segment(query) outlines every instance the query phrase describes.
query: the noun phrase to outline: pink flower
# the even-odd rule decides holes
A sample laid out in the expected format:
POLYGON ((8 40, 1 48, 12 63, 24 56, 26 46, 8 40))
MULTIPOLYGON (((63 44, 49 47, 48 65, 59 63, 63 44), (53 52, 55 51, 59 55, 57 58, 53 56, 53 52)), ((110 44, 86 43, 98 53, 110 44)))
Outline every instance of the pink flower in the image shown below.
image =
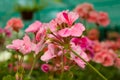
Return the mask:
POLYGON ((99 40, 99 33, 100 35, 99 30, 95 29, 91 29, 88 33, 87 35, 90 40, 99 40))
POLYGON ((72 42, 76 45, 79 45, 81 48, 85 48, 90 44, 88 39, 86 38, 88 37, 83 37, 81 38, 72 38, 72 42))
POLYGON ((81 37, 83 38, 72 38, 71 42, 72 41, 75 45, 77 45, 81 47, 83 51, 86 51, 90 53, 91 57, 95 56, 93 55, 94 53, 93 44, 94 46, 93 42, 86 37, 81 37))
POLYGON ((55 53, 55 48, 54 44, 49 44, 48 46, 48 50, 41 56, 41 60, 44 61, 48 62, 49 60, 57 56, 55 55, 54 51, 55 53))
POLYGON ((49 24, 45 23, 41 23, 40 21, 35 21, 34 23, 29 26, 26 30, 26 32, 31 32, 35 34, 35 37, 33 41, 35 43, 32 43, 32 51, 35 51, 35 54, 37 54, 41 51, 43 51, 41 50, 45 47, 46 43, 45 44, 46 31, 47 27, 45 27, 49 24))
POLYGON ((39 29, 35 36, 35 41, 34 48, 35 54, 37 54, 41 51, 42 51, 46 44, 46 43, 45 39, 47 34, 46 35, 46 30, 44 25, 42 25, 39 29))
POLYGON ((63 37, 73 36, 78 37, 82 35, 82 34, 85 29, 85 27, 80 23, 76 23, 78 24, 74 24, 71 28, 65 28, 61 30, 58 31, 58 34, 63 37))
POLYGON ((10 19, 7 23, 6 28, 10 28, 11 27, 14 31, 18 32, 24 25, 21 19, 17 18, 14 18, 10 19))
POLYGON ((84 8, 89 11, 92 10, 93 10, 93 5, 89 3, 84 3, 80 5, 83 7, 81 8, 84 8))
POLYGON ((46 44, 44 40, 44 35, 43 38, 42 36, 40 40, 37 44, 33 44, 33 52, 34 50, 36 55, 37 54, 41 51, 42 51, 46 44))
POLYGON ((0 34, 5 34, 5 36, 10 37, 11 35, 11 31, 8 29, 6 29, 0 28, 0 34))
POLYGON ((103 12, 99 12, 98 19, 97 21, 99 25, 101 25, 105 27, 105 26, 109 25, 110 21, 107 13, 103 12))
POLYGON ((104 42, 106 43, 104 44, 108 47, 107 48, 115 50, 119 49, 118 48, 117 44, 118 45, 120 44, 118 44, 114 41, 110 41, 108 40, 104 42))
POLYGON ((35 38, 36 36, 36 41, 40 41, 41 38, 45 38, 46 34, 46 30, 44 26, 41 26, 36 34, 35 38))
POLYGON ((15 39, 17 40, 13 40, 11 45, 7 45, 7 48, 12 49, 17 51, 18 50, 19 50, 24 43, 23 40, 15 39))
POLYGON ((87 19, 88 22, 93 23, 97 23, 98 15, 99 14, 95 11, 91 11, 91 13, 90 11, 87 19))
POLYGON ((57 14, 57 18, 63 22, 66 23, 71 26, 75 20, 77 20, 79 16, 78 15, 77 13, 73 12, 69 12, 66 10, 67 11, 63 11, 57 14))
POLYGON ((93 60, 98 63, 100 63, 104 65, 105 66, 112 66, 113 65, 116 58, 116 54, 111 50, 103 50, 100 52, 96 53, 93 60))
POLYGON ((113 60, 112 56, 106 55, 104 59, 104 62, 102 64, 105 66, 112 66, 114 64, 114 60, 113 60))
POLYGON ((54 19, 50 21, 49 24, 49 28, 51 32, 55 33, 57 30, 57 26, 58 28, 57 24, 60 22, 57 23, 56 19, 54 19))
POLYGON ((81 18, 85 18, 85 20, 88 16, 88 13, 93 10, 93 5, 88 3, 84 3, 79 5, 75 8, 75 10, 74 11, 78 13, 81 18))
POLYGON ((19 51, 23 53, 24 54, 30 53, 32 49, 32 44, 30 39, 29 36, 25 35, 23 38, 24 43, 19 51))
POLYGON ((39 30, 42 25, 43 24, 39 21, 36 21, 30 25, 25 31, 26 32, 30 32, 35 33, 39 30))
POLYGON ((12 33, 9 29, 4 29, 5 34, 7 37, 11 37, 12 33))
POLYGON ((24 55, 31 52, 32 50, 32 44, 29 37, 26 35, 22 38, 24 39, 22 40, 17 39, 12 41, 12 44, 7 46, 7 48, 15 50, 20 52, 24 55))
MULTIPOLYGON (((89 61, 89 59, 87 55, 80 47, 80 46, 77 45, 76 47, 74 43, 72 43, 72 46, 71 46, 74 51, 85 60, 88 61, 89 61)), ((73 53, 71 53, 71 59, 75 61, 78 65, 79 67, 84 68, 85 68, 85 64, 87 64, 83 61, 77 56, 73 53)))
POLYGON ((46 73, 49 72, 49 65, 47 64, 42 64, 41 69, 42 71, 46 73))
POLYGON ((98 41, 94 41, 94 43, 93 48, 95 53, 101 51, 103 48, 100 42, 98 41))

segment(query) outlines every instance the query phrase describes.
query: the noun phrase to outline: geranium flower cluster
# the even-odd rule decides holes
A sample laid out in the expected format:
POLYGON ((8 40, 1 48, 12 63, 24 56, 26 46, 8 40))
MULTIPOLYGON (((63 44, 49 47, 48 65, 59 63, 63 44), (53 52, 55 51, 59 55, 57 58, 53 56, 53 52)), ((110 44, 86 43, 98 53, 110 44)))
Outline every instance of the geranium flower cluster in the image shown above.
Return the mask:
POLYGON ((99 41, 99 35, 100 35, 98 30, 96 29, 91 29, 88 33, 88 35, 87 35, 89 39, 93 41, 93 45, 92 48, 94 52, 94 57, 92 58, 94 62, 96 62, 102 64, 104 66, 114 66, 118 68, 120 68, 120 65, 119 62, 120 64, 119 60, 120 58, 119 57, 120 53, 119 55, 120 48, 119 44, 120 46, 120 40, 119 36, 117 36, 115 41, 113 40, 111 40, 99 41))
MULTIPOLYGON (((87 50, 88 52, 89 50, 90 54, 93 54, 91 47, 91 42, 88 46, 89 40, 85 37, 83 35, 84 30, 85 32, 85 28, 83 24, 79 23, 75 23, 75 22, 79 17, 79 15, 75 12, 70 12, 67 10, 58 13, 56 18, 52 20, 48 23, 43 23, 39 21, 36 21, 29 26, 25 31, 25 37, 24 35, 23 39, 17 39, 12 41, 12 44, 7 45, 8 50, 9 49, 12 49, 24 56, 30 53, 34 53, 35 57, 38 57, 40 54, 40 60, 46 63, 42 65, 41 68, 44 72, 55 71, 60 71, 60 72, 68 70, 70 65, 71 65, 74 63, 76 63, 79 67, 84 68, 86 63, 84 62, 88 62, 90 59, 87 53, 86 55, 87 50), (29 32, 30 34, 31 33, 35 36, 31 38, 30 37, 29 32), (84 59, 85 61, 81 60, 84 59)), ((19 26, 14 26, 13 29, 14 30, 18 32, 21 27, 17 28, 19 26)), ((10 23, 12 23, 15 21, 13 20, 14 21, 10 23)), ((22 24, 23 23, 19 24, 22 25, 22 24)), ((15 24, 17 24, 16 22, 15 24)))
POLYGON ((100 42, 96 41, 95 40, 93 48, 95 53, 94 52, 94 56, 93 61, 94 61, 103 65, 104 66, 114 66, 118 68, 120 68, 120 63, 119 52, 117 55, 117 50, 118 52, 120 48, 119 43, 120 45, 120 41, 118 39, 116 42, 107 40, 108 41, 104 41, 100 42))
POLYGON ((78 13, 80 18, 85 20, 91 23, 95 23, 95 24, 104 26, 104 27, 108 25, 110 22, 108 15, 106 12, 101 12, 103 11, 98 12, 94 9, 93 5, 88 3, 85 3, 81 4, 77 6, 75 6, 77 7, 73 10, 78 13))
MULTIPOLYGON (((103 65, 104 66, 115 66, 119 68, 120 68, 120 59, 118 54, 116 54, 116 50, 120 49, 120 41, 119 39, 116 43, 107 41, 101 43, 97 41, 99 37, 99 32, 96 30, 91 31, 87 37, 83 35, 85 28, 83 24, 78 22, 79 23, 74 22, 80 17, 86 20, 103 26, 107 26, 109 23, 109 19, 107 13, 101 12, 96 12, 91 4, 84 3, 84 4, 77 7, 74 12, 71 12, 67 10, 58 13, 57 16, 48 23, 43 23, 39 21, 36 21, 30 25, 28 27, 25 31, 25 36, 21 39, 16 39, 11 42, 13 43, 6 46, 6 47, 15 51, 16 51, 16 54, 21 56, 21 57, 18 61, 18 65, 15 71, 19 71, 19 68, 21 71, 21 67, 31 69, 28 75, 29 78, 31 74, 31 73, 35 66, 35 62, 37 58, 38 59, 40 60, 44 63, 39 65, 41 65, 41 70, 46 73, 51 72, 55 72, 62 73, 66 71, 70 70, 71 66, 77 64, 80 68, 84 69, 87 63, 94 71, 95 70, 103 79, 107 79, 93 67, 91 67, 93 65, 89 64, 90 60, 103 65), (33 65, 29 64, 29 66, 24 63, 21 59, 25 56, 31 54, 32 52, 34 60, 33 65), (33 36, 30 35, 32 34, 33 36)), ((24 26, 22 20, 18 18, 12 18, 12 19, 8 21, 6 28, 11 28, 18 33, 20 29, 24 26)), ((23 74, 20 70, 21 73, 19 73, 20 75, 16 74, 16 79, 20 78, 20 79, 24 76, 20 76, 23 74)))

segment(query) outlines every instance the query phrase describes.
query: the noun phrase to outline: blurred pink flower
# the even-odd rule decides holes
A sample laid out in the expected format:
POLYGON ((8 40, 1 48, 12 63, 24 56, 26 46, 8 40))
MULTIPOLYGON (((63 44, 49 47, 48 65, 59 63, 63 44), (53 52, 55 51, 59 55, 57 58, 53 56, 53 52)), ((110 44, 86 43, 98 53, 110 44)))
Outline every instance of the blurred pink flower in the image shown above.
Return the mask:
POLYGON ((5 34, 7 37, 11 37, 12 33, 9 29, 4 29, 5 34))
POLYGON ((87 21, 91 23, 97 23, 98 16, 98 12, 94 11, 90 11, 92 12, 89 12, 88 16, 87 21))
POLYGON ((64 70, 67 71, 70 69, 70 66, 64 66, 64 70))
POLYGON ((100 42, 98 41, 94 41, 94 43, 93 48, 95 53, 96 53, 102 50, 103 49, 100 42))
POLYGON ((108 40, 106 41, 105 42, 106 46, 110 49, 117 50, 118 49, 117 42, 108 40))
POLYGON ((85 3, 78 5, 75 9, 74 11, 78 13, 80 17, 86 19, 88 17, 88 13, 93 10, 94 10, 93 7, 93 5, 88 3, 85 3))
POLYGON ((40 21, 36 21, 30 25, 30 26, 24 31, 28 33, 29 32, 35 33, 41 28, 42 24, 40 21))
POLYGON ((77 37, 81 36, 84 30, 85 30, 85 26, 84 28, 83 24, 79 23, 74 24, 71 28, 65 28, 61 30, 58 31, 58 34, 63 37, 65 37, 72 36, 77 37))
POLYGON ((46 73, 49 72, 49 65, 47 64, 42 64, 41 66, 41 70, 46 73))
POLYGON ((97 23, 100 25, 104 26, 104 27, 109 25, 110 21, 107 13, 105 12, 99 12, 97 23))
POLYGON ((112 56, 106 55, 104 59, 104 62, 102 64, 105 66, 112 66, 114 63, 114 58, 113 60, 112 56))
POLYGON ((11 27, 14 31, 18 32, 24 25, 21 19, 19 18, 14 18, 10 19, 7 23, 6 28, 10 28, 11 27))
POLYGON ((60 20, 62 20, 60 21, 66 23, 71 26, 75 20, 77 20, 79 16, 78 14, 74 12, 70 12, 66 10, 67 11, 63 11, 57 14, 57 19, 60 20))
POLYGON ((5 34, 5 36, 10 37, 11 37, 11 33, 12 34, 10 30, 8 29, 0 28, 0 34, 5 34))
POLYGON ((103 64, 105 66, 112 66, 113 65, 116 58, 116 53, 115 55, 114 51, 110 50, 105 50, 107 49, 103 50, 95 54, 94 59, 93 59, 95 62, 103 64))
POLYGON ((88 31, 87 36, 89 39, 94 41, 95 40, 99 40, 99 34, 100 34, 99 30, 95 29, 90 29, 92 30, 88 31))

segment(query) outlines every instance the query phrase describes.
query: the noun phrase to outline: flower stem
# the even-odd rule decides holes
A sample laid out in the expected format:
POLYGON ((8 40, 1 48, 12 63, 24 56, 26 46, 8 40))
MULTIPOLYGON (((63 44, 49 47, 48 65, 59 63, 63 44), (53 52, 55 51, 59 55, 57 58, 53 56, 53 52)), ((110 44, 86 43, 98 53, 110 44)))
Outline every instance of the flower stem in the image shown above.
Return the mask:
POLYGON ((36 56, 35 56, 32 66, 28 75, 28 77, 29 79, 31 75, 35 65, 37 59, 36 56))
POLYGON ((60 80, 62 80, 64 72, 64 48, 62 51, 63 53, 61 57, 61 61, 62 63, 61 66, 62 64, 61 69, 61 73, 60 80))
POLYGON ((23 80, 24 70, 23 66, 22 65, 24 57, 25 56, 22 56, 19 58, 17 53, 18 62, 17 65, 17 73, 15 74, 16 80, 23 80))
POLYGON ((94 67, 89 63, 86 61, 74 51, 71 49, 69 50, 71 51, 82 60, 90 67, 100 76, 102 76, 100 77, 104 79, 105 80, 109 80, 104 76, 94 67))
POLYGON ((87 28, 87 24, 86 20, 83 20, 83 22, 85 26, 85 28, 87 28))
POLYGON ((24 69, 24 67, 22 65, 24 58, 24 56, 21 56, 20 63, 21 75, 21 79, 23 79, 24 69))

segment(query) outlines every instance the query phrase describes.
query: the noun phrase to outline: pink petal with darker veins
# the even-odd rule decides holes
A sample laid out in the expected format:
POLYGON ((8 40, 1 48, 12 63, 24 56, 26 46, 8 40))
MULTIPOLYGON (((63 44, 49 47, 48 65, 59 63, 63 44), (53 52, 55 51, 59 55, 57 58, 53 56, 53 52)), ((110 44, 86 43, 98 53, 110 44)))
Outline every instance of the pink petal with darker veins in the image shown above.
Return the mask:
POLYGON ((59 35, 63 37, 67 37, 70 36, 71 32, 69 29, 70 28, 65 28, 59 31, 58 32, 59 35))
POLYGON ((77 37, 81 36, 83 32, 85 29, 85 27, 80 23, 76 23, 78 24, 73 25, 71 29, 71 36, 76 36, 77 37))

